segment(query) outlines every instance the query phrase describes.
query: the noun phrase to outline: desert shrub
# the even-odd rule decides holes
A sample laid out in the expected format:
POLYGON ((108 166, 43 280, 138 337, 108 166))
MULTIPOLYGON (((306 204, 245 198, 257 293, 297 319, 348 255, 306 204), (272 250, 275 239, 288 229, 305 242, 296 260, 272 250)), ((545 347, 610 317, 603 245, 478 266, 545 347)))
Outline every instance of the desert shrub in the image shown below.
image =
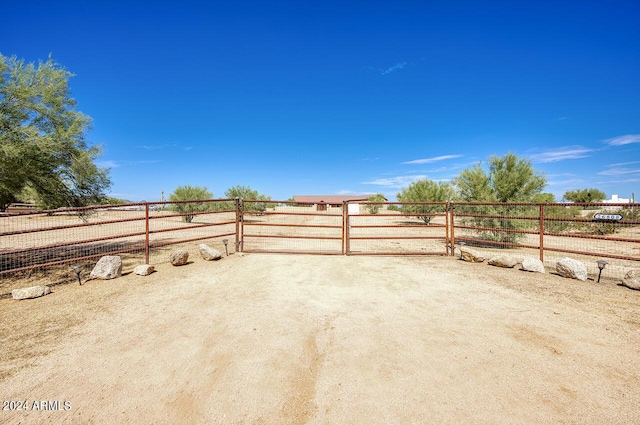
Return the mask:
MULTIPOLYGON (((367 204, 364 208, 371 214, 377 214, 380 210, 383 204, 377 204, 373 203, 375 204, 367 204)), ((381 194, 377 194, 369 197, 367 199, 368 202, 385 202, 386 198, 381 194)))
MULTIPOLYGON (((184 186, 179 186, 169 197, 169 201, 174 202, 178 201, 201 200, 213 199, 213 194, 204 187, 186 185, 184 186)), ((192 222, 195 215, 191 213, 210 211, 213 207, 212 203, 194 202, 188 202, 184 203, 176 203, 171 205, 171 207, 175 212, 187 214, 183 216, 183 220, 188 223, 192 222)))
POLYGON ((516 206, 508 204, 480 205, 460 204, 456 204, 455 210, 457 214, 469 214, 473 216, 469 217, 464 217, 461 224, 481 228, 476 230, 477 237, 486 242, 499 244, 506 243, 512 244, 519 242, 524 236, 521 232, 527 230, 531 230, 532 222, 529 220, 521 220, 517 219, 518 214, 521 216, 526 215, 527 211, 523 210, 521 206, 516 206))
POLYGON ((401 206, 401 211, 406 214, 414 214, 426 224, 430 223, 434 213, 440 213, 444 211, 445 207, 441 204, 435 204, 437 202, 449 202, 453 196, 453 188, 450 183, 442 182, 437 182, 427 179, 414 182, 397 194, 398 201, 408 203, 401 206), (414 202, 433 202, 434 204, 409 204, 414 202))
POLYGON ((567 232, 580 227, 582 223, 578 223, 570 220, 581 217, 580 208, 576 206, 562 205, 546 205, 544 211, 545 221, 544 226, 545 232, 558 233, 567 232))
MULTIPOLYGON (((255 200, 266 201, 271 200, 271 197, 260 193, 256 190, 252 190, 250 186, 236 185, 226 190, 224 195, 228 198, 238 198, 244 200, 255 200)), ((268 208, 274 208, 277 203, 269 202, 249 202, 243 204, 244 211, 259 212, 264 212, 268 208)), ((231 206, 233 209, 235 206, 231 206)))
POLYGON ((640 208, 631 206, 633 207, 625 207, 615 213, 617 213, 623 216, 622 222, 623 221, 640 221, 640 208))

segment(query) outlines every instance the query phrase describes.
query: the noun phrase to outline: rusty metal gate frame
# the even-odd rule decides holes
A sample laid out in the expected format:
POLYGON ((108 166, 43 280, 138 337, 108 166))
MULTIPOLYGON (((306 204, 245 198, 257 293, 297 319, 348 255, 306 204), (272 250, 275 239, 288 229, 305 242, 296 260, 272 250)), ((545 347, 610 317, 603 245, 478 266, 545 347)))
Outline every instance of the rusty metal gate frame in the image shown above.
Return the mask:
MULTIPOLYGON (((384 214, 385 217, 420 217, 424 216, 445 218, 445 224, 431 224, 426 225, 418 224, 397 225, 381 224, 369 224, 355 225, 351 224, 350 215, 348 212, 348 206, 349 202, 346 202, 345 229, 345 255, 376 255, 399 256, 450 255, 450 208, 448 202, 358 202, 358 204, 366 206, 371 205, 388 206, 392 205, 414 207, 442 207, 442 212, 404 212, 400 211, 394 214, 384 214), (380 251, 356 252, 351 250, 351 241, 357 240, 438 240, 441 239, 445 241, 442 251, 380 251), (408 228, 425 229, 429 229, 440 228, 444 229, 443 234, 434 236, 424 235, 419 234, 410 236, 404 235, 376 236, 353 236, 350 232, 354 229, 404 229, 408 228)), ((364 217, 373 219, 378 217, 378 214, 357 214, 358 217, 364 217)))
MULTIPOLYGON (((415 202, 411 203, 389 202, 361 202, 347 201, 343 202, 341 213, 319 212, 295 212, 267 211, 266 207, 257 212, 245 207, 245 203, 250 204, 294 204, 290 201, 256 200, 240 200, 239 217, 239 230, 238 247, 240 252, 255 253, 311 254, 332 255, 380 255, 397 256, 450 255, 450 224, 451 220, 449 203, 443 202, 415 202), (352 225, 348 206, 356 203, 362 205, 394 205, 417 206, 423 205, 441 207, 440 211, 426 213, 422 212, 388 214, 384 216, 411 217, 429 216, 445 218, 445 224, 413 225, 400 225, 370 224, 352 225), (351 250, 351 240, 380 240, 382 239, 395 240, 444 240, 442 251, 378 251, 358 252, 351 250), (341 251, 314 250, 246 249, 245 244, 246 238, 261 239, 294 239, 317 240, 341 240, 341 251), (258 223, 250 222, 245 218, 256 215, 310 216, 335 217, 342 217, 341 225, 323 225, 284 223, 258 223), (253 233, 246 231, 253 227, 285 227, 302 229, 307 228, 341 229, 341 236, 295 235, 278 235, 253 233), (371 229, 392 228, 404 229, 413 227, 424 229, 443 228, 442 235, 419 235, 355 236, 351 234, 353 229, 367 228, 371 229)), ((359 217, 367 217, 369 214, 358 214, 359 217)), ((371 214, 372 219, 379 216, 371 214)))
POLYGON ((276 211, 266 211, 266 207, 258 212, 245 208, 245 203, 258 204, 294 204, 290 201, 256 200, 240 200, 239 241, 239 251, 249 253, 264 253, 297 254, 336 255, 344 255, 345 251, 344 219, 344 208, 342 213, 315 212, 307 212, 299 213, 276 211), (341 240, 341 247, 340 251, 314 250, 290 250, 268 249, 246 249, 245 244, 245 238, 286 239, 321 240, 341 240), (333 217, 341 217, 341 225, 313 225, 289 223, 253 223, 246 220, 246 216, 253 216, 256 215, 310 216, 333 217), (271 227, 308 228, 341 229, 341 236, 296 235, 269 235, 254 233, 247 233, 245 227, 271 227))

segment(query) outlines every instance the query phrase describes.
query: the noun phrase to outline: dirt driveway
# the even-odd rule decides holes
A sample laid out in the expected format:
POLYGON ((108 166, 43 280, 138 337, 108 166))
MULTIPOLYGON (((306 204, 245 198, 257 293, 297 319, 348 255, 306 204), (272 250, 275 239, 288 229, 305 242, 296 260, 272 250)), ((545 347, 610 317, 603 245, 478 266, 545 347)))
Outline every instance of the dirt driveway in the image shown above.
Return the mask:
POLYGON ((425 424, 510 424, 640 424, 640 293, 611 283, 598 284, 462 262, 451 257, 421 258, 236 254, 213 263, 194 258, 191 264, 177 268, 161 263, 148 278, 129 274, 117 280, 55 286, 51 295, 28 301, 0 300, 1 342, 0 392, 5 410, 0 411, 0 423, 21 424, 198 424, 425 424), (17 402, 26 402, 29 408, 47 406, 60 410, 16 410, 17 402))

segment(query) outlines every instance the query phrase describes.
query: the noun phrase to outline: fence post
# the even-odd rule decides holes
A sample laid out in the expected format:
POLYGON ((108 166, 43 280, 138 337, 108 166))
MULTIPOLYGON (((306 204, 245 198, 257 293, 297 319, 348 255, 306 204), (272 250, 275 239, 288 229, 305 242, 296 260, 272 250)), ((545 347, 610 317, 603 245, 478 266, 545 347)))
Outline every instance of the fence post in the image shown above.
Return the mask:
POLYGON ((146 203, 145 206, 145 261, 148 266, 149 264, 150 245, 149 236, 149 222, 150 216, 149 218, 150 212, 149 203, 146 203))
POLYGON ((451 252, 451 256, 455 256, 455 230, 454 232, 455 224, 455 203, 451 201, 450 206, 450 214, 451 218, 450 231, 450 240, 451 252))
POLYGON ((545 206, 544 204, 540 204, 539 209, 540 207, 539 218, 539 251, 540 249, 539 255, 540 261, 544 262, 544 222, 545 206))
POLYGON ((349 215, 348 213, 349 201, 343 201, 343 255, 349 255, 350 250, 349 235, 349 215))
POLYGON ((241 242, 240 227, 241 217, 240 204, 240 200, 237 196, 235 199, 236 219, 236 223, 235 246, 235 251, 237 252, 241 252, 241 242))

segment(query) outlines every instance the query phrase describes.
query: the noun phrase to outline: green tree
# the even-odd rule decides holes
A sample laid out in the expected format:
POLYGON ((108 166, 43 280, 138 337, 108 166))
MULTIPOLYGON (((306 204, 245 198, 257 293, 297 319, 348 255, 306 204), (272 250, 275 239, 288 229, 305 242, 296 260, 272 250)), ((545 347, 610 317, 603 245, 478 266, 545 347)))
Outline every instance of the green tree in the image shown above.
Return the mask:
MULTIPOLYGON (((420 202, 448 202, 452 200, 454 195, 454 190, 452 184, 445 182, 437 182, 427 179, 414 182, 397 194, 398 201, 403 203, 420 202)), ((444 208, 442 205, 424 204, 402 204, 401 211, 406 214, 425 214, 417 216, 427 224, 431 221, 434 213, 444 212, 444 208)))
MULTIPOLYGON (((375 204, 367 204, 365 208, 369 213, 373 214, 377 214, 382 206, 382 204, 377 204, 373 203, 375 204)), ((378 193, 378 194, 370 196, 367 199, 368 202, 385 202, 386 198, 382 194, 378 193)))
POLYGON ((183 220, 188 223, 192 222, 195 216, 193 213, 203 212, 211 210, 213 205, 212 203, 198 202, 180 202, 183 201, 196 201, 209 200, 213 198, 213 194, 205 187, 185 185, 177 187, 173 193, 169 197, 169 202, 177 202, 170 206, 173 210, 184 215, 183 220))
POLYGON ((77 207, 100 202, 111 184, 107 169, 94 164, 101 151, 98 146, 88 147, 85 138, 91 119, 75 109, 77 102, 71 97, 68 81, 73 75, 50 58, 45 62, 27 63, 14 57, 8 58, 0 54, 0 210, 4 210, 19 197, 25 188, 31 188, 35 203, 44 208, 77 207))
POLYGON ((593 188, 589 188, 587 189, 579 189, 567 191, 563 196, 563 199, 569 201, 576 203, 596 203, 604 201, 607 197, 605 193, 597 189, 593 188))
POLYGON ((459 196, 463 201, 472 202, 502 203, 506 205, 461 205, 456 207, 457 212, 477 215, 476 217, 466 218, 464 222, 478 227, 498 230, 478 230, 480 238, 493 241, 512 243, 517 242, 523 235, 517 231, 528 228, 526 221, 508 218, 513 216, 518 212, 524 215, 535 211, 525 211, 525 208, 512 206, 507 203, 524 202, 533 202, 542 198, 542 192, 546 185, 546 178, 541 174, 535 171, 530 161, 510 153, 502 157, 492 156, 488 162, 488 169, 483 168, 480 163, 463 171, 454 180, 459 196), (486 217, 488 216, 503 216, 507 218, 486 217))
POLYGON ((127 200, 120 198, 112 197, 108 197, 104 199, 103 199, 101 203, 103 205, 112 205, 127 204, 128 202, 127 200))
POLYGON ((530 161, 517 157, 513 152, 501 157, 493 156, 489 159, 487 172, 479 163, 471 168, 462 171, 460 175, 454 179, 459 194, 462 200, 470 202, 532 202, 535 196, 541 194, 547 183, 545 177, 534 170, 530 161))
POLYGON ((556 196, 551 193, 542 193, 534 195, 531 201, 535 203, 555 203, 557 202, 555 197, 556 196))
MULTIPOLYGON (((230 198, 239 198, 243 200, 259 200, 266 201, 271 200, 271 197, 260 193, 256 190, 252 190, 250 186, 237 185, 230 188, 225 191, 225 197, 230 198)), ((266 210, 266 208, 271 208, 275 206, 275 203, 263 202, 256 203, 254 202, 244 203, 244 211, 255 211, 262 212, 266 210)))

